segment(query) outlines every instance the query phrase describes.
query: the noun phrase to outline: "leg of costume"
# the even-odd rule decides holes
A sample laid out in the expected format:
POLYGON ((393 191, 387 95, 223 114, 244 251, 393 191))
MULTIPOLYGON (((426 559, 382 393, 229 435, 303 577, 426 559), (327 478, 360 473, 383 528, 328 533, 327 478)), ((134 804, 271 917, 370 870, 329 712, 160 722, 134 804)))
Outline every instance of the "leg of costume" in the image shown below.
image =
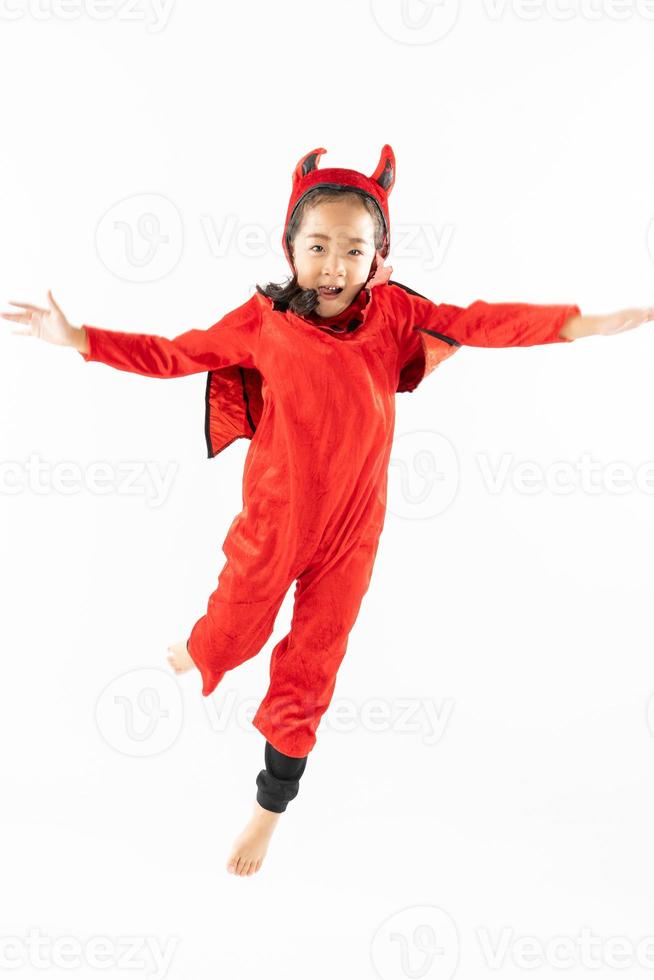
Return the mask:
MULTIPOLYGON (((357 617, 362 599, 369 585, 379 540, 379 529, 350 541, 343 531, 315 553, 313 559, 297 576, 291 627, 288 634, 277 643, 271 654, 268 690, 253 719, 253 724, 279 753, 296 758, 306 757, 315 744, 318 725, 331 700, 339 667, 346 651, 349 634, 357 617)), ((274 576, 275 565, 271 566, 268 596, 259 586, 251 596, 251 578, 236 571, 229 558, 220 574, 218 587, 209 598, 207 613, 194 626, 187 644, 190 655, 200 670, 205 696, 213 691, 226 672, 257 654, 272 633, 276 616, 293 579, 274 576)))
POLYGON ((253 724, 280 752, 297 757, 306 756, 315 744, 318 725, 331 700, 339 667, 345 653, 349 635, 357 616, 363 596, 368 588, 378 545, 378 534, 348 542, 316 555, 314 560, 298 576, 290 631, 274 648, 271 655, 269 688, 253 719, 253 724))
POLYGON ((307 757, 297 758, 285 755, 274 748, 267 740, 264 755, 266 768, 260 771, 256 780, 257 788, 257 802, 265 809, 278 813, 285 812, 288 802, 296 797, 299 789, 299 779, 303 775, 307 761, 307 757))
POLYGON ((256 544, 249 546, 245 538, 247 523, 241 513, 234 521, 223 544, 223 549, 227 559, 218 577, 218 585, 209 598, 206 613, 194 625, 187 642, 187 648, 202 677, 202 694, 207 697, 216 687, 226 672, 253 657, 262 649, 272 632, 277 614, 285 596, 294 581, 293 570, 285 565, 281 559, 276 562, 264 553, 256 559, 251 556, 261 550, 256 544))

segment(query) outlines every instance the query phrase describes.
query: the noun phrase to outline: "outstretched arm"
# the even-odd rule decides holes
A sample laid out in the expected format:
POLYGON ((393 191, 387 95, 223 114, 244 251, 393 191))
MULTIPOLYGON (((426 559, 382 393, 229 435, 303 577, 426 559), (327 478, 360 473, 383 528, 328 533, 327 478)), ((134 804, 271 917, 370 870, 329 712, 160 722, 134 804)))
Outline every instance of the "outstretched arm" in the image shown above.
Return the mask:
POLYGON ((478 300, 467 307, 430 303, 430 308, 424 306, 418 310, 425 319, 424 323, 417 322, 417 326, 428 330, 435 329, 463 346, 490 347, 530 346, 572 340, 573 336, 566 336, 565 329, 570 322, 578 319, 581 315, 579 307, 575 304, 559 305, 540 305, 524 303, 490 303, 478 300))
POLYGON ((152 377, 171 378, 236 365, 254 367, 261 319, 260 307, 255 294, 245 303, 227 314, 207 330, 192 329, 171 339, 151 334, 115 331, 87 325, 77 328, 69 323, 49 291, 49 309, 22 303, 12 303, 24 309, 19 313, 2 313, 3 317, 26 325, 26 329, 13 333, 35 337, 56 344, 73 347, 88 361, 95 360, 116 368, 152 377))
POLYGON ((478 299, 466 308, 444 303, 439 304, 398 283, 393 283, 401 289, 396 295, 403 307, 404 317, 399 317, 409 337, 400 337, 401 342, 413 344, 412 335, 417 329, 456 345, 490 347, 527 346, 570 341, 596 334, 610 335, 627 330, 654 319, 654 308, 633 308, 606 315, 582 315, 577 304, 557 305, 541 305, 522 303, 488 303, 478 299))
POLYGON ((466 308, 446 303, 439 304, 398 282, 391 281, 391 299, 395 315, 393 319, 397 334, 401 363, 415 351, 416 335, 420 336, 425 347, 433 351, 433 357, 427 357, 431 366, 443 359, 447 348, 448 356, 462 346, 493 347, 526 346, 562 342, 573 339, 562 333, 563 328, 574 318, 580 316, 580 309, 576 304, 556 305, 540 305, 524 303, 489 303, 478 299, 466 308))

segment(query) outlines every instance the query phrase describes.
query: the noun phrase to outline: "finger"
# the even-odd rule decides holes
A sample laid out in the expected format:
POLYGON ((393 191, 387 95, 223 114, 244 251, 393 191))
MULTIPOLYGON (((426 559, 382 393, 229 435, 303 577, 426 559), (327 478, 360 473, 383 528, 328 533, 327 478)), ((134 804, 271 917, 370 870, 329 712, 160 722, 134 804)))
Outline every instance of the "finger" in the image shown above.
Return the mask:
POLYGON ((25 319, 26 314, 20 313, 4 312, 0 314, 4 319, 20 322, 25 322, 24 317, 25 319))
POLYGON ((59 313, 63 315, 61 309, 55 300, 50 290, 48 290, 48 297, 51 304, 55 309, 59 313))
POLYGON ((50 312, 46 309, 30 304, 13 301, 7 301, 12 305, 20 307, 33 311, 41 313, 46 313, 50 312))
POLYGON ((11 334, 15 336, 32 336, 32 334, 31 330, 25 330, 23 331, 10 331, 11 334))

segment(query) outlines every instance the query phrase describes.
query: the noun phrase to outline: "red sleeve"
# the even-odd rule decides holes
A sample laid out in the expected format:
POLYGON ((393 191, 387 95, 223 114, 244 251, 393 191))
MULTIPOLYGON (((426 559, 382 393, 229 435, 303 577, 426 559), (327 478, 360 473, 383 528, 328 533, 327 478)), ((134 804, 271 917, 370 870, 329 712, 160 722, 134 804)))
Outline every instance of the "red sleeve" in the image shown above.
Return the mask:
POLYGON ((425 297, 398 286, 399 292, 395 296, 395 302, 399 304, 402 315, 397 325, 401 356, 405 359, 416 349, 415 332, 420 329, 465 346, 494 347, 528 346, 571 341, 558 335, 567 318, 582 313, 576 304, 554 305, 539 305, 523 303, 489 303, 479 300, 466 307, 436 303, 425 297))
POLYGON ((557 304, 541 305, 522 303, 488 303, 478 300, 466 308, 444 304, 431 304, 431 311, 423 307, 420 311, 425 319, 422 326, 428 329, 435 329, 465 346, 492 347, 532 346, 558 342, 572 342, 567 338, 559 336, 561 329, 568 318, 580 314, 580 308, 574 304, 561 305, 557 304))
POLYGON ((254 368, 261 321, 261 307, 255 293, 249 300, 223 317, 206 330, 191 329, 171 339, 151 334, 115 331, 84 324, 90 350, 86 353, 79 352, 85 361, 98 361, 118 369, 158 378, 170 378, 237 365, 254 368))

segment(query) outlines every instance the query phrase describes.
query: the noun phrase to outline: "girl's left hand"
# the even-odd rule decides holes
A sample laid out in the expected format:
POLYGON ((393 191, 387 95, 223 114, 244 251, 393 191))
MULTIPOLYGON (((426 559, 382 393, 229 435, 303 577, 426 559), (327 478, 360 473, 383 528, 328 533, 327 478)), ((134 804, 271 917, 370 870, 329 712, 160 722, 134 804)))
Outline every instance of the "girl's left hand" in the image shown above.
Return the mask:
POLYGON ((596 333, 606 335, 613 335, 636 327, 648 321, 654 320, 654 308, 634 308, 624 310, 605 316, 597 317, 596 333))

